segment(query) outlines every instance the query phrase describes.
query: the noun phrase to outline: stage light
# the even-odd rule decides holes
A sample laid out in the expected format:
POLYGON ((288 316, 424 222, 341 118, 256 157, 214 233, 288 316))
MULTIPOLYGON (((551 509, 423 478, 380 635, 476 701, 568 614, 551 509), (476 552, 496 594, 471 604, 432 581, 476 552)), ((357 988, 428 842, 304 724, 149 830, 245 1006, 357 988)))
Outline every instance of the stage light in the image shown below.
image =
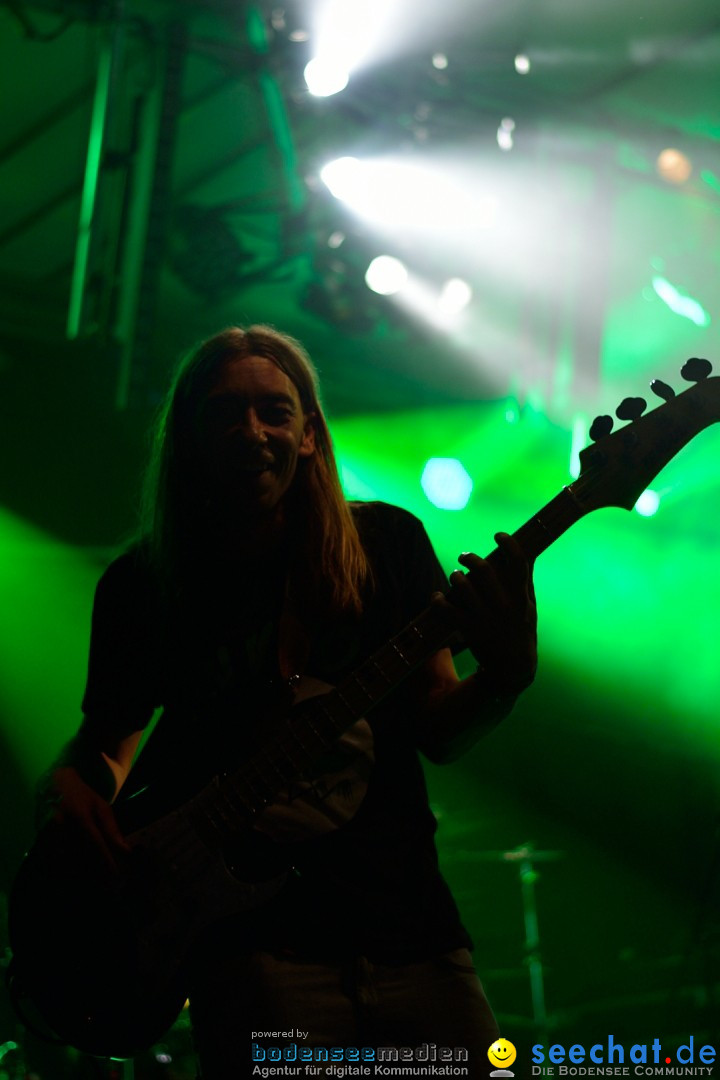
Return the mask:
POLYGON ((469 304, 472 297, 472 290, 469 284, 460 278, 452 278, 444 284, 438 303, 438 307, 443 314, 450 315, 458 314, 469 304))
POLYGON ((514 119, 510 117, 506 117, 501 120, 497 133, 497 140, 500 150, 507 151, 513 148, 514 142, 513 135, 516 125, 514 119))
POLYGON ((675 314, 688 319, 700 327, 706 327, 710 325, 711 320, 710 316, 698 301, 691 297, 684 294, 663 277, 655 276, 652 280, 652 286, 656 293, 675 314))
POLYGON ((304 76, 308 89, 313 96, 322 97, 331 96, 345 89, 349 81, 349 70, 341 63, 336 63, 331 60, 327 60, 321 57, 316 57, 307 64, 304 70, 304 76))
POLYGON ((508 151, 512 149, 514 144, 513 136, 511 131, 501 126, 498 128, 497 135, 497 143, 501 150, 508 151))
POLYGON ((339 92, 347 83, 347 79, 343 82, 342 74, 348 77, 360 67, 376 61, 390 50, 400 28, 392 26, 402 18, 402 4, 396 0, 325 0, 316 6, 312 37, 315 47, 314 69, 309 73, 313 83, 311 87, 306 69, 306 79, 312 93, 323 96, 339 92), (314 89, 317 70, 320 90, 314 89), (335 89, 324 89, 327 80, 335 89))
POLYGON ((692 172, 692 164, 686 155, 674 148, 667 148, 659 154, 656 164, 657 171, 662 178, 670 183, 681 184, 688 180, 692 172))
POLYGON ((448 58, 444 53, 438 52, 433 55, 432 60, 433 67, 434 67, 438 70, 445 70, 448 66, 448 58))
POLYGON ((407 281, 408 277, 407 269, 401 261, 391 256, 383 255, 373 259, 368 267, 365 276, 366 283, 371 290, 381 295, 392 295, 400 291, 407 281))
POLYGON ((428 500, 439 509, 452 510, 462 510, 469 501, 473 487, 472 479, 460 461, 454 458, 430 458, 425 464, 421 478, 421 486, 428 500))
POLYGON ((659 508, 660 498, 659 494, 651 489, 646 489, 640 496, 637 501, 634 508, 640 515, 648 517, 653 516, 659 508))
POLYGON ((572 478, 577 479, 581 472, 580 453, 588 443, 589 435, 589 424, 587 416, 583 414, 579 414, 574 417, 572 428, 570 456, 569 471, 572 478))
POLYGON ((351 204, 361 195, 364 187, 362 180, 362 165, 358 159, 350 156, 346 156, 330 162, 320 170, 320 178, 334 196, 340 200, 351 204))
POLYGON ((524 54, 518 54, 514 60, 515 69, 517 73, 523 75, 528 74, 531 68, 531 63, 529 57, 524 54))
POLYGON ((446 241, 449 237, 467 234, 469 221, 474 230, 488 228, 494 224, 497 212, 497 200, 489 193, 480 194, 454 171, 391 158, 359 160, 353 157, 343 157, 323 165, 319 175, 332 194, 368 223, 395 233, 408 229, 431 233, 446 241))

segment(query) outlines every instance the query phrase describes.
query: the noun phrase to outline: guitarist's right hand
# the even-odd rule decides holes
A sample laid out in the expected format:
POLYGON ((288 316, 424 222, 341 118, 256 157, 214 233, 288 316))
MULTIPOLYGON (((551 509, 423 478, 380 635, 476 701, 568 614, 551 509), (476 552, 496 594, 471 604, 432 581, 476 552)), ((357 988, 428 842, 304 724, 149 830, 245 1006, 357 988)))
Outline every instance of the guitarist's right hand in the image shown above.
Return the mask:
POLYGON ((130 848, 120 830, 110 804, 89 785, 82 778, 74 766, 60 765, 46 775, 39 789, 38 823, 41 827, 50 823, 69 830, 68 835, 82 844, 100 860, 101 865, 113 874, 119 873, 118 858, 129 852, 130 848))

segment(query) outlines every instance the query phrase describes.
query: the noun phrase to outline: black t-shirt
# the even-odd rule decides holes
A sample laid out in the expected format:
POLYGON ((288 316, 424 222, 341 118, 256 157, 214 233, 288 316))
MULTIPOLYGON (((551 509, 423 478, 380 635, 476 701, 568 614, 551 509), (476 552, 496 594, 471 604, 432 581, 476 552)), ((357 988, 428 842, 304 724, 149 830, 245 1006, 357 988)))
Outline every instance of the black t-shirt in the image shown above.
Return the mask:
MULTIPOLYGON (((101 741, 107 731, 121 737, 146 725, 157 706, 164 711, 127 784, 131 790, 176 773, 189 775, 188 793, 262 738, 264 705, 278 683, 277 624, 283 603, 282 582, 263 581, 254 595, 248 595, 247 580, 236 596, 227 582, 218 601, 204 606, 213 615, 206 624, 200 612, 169 612, 140 553, 134 551, 113 562, 99 582, 94 609, 88 681, 83 703, 86 733, 101 741)), ((439 872, 434 842, 435 821, 430 810, 422 767, 416 749, 414 711, 406 683, 369 714, 372 762, 366 793, 354 817, 340 829, 302 844, 286 889, 256 919, 257 944, 319 956, 351 952, 390 962, 408 962, 470 944, 448 889, 439 872)), ((400 508, 377 502, 351 504, 356 523, 373 570, 373 587, 368 589, 362 616, 335 618, 310 629, 305 673, 335 685, 425 608, 433 591, 446 588, 446 580, 420 520, 400 508)))

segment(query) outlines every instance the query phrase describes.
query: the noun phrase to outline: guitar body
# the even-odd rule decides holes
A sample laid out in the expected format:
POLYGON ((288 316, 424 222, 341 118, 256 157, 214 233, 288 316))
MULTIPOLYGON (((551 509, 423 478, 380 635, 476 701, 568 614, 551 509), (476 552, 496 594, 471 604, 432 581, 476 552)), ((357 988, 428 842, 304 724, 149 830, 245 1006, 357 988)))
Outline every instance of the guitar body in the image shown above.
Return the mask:
POLYGON ((130 1057, 159 1041, 180 1013, 188 994, 186 966, 192 946, 206 926, 225 918, 242 915, 270 898, 282 887, 286 874, 277 872, 268 880, 257 883, 240 882, 230 871, 220 850, 208 845, 178 813, 154 824, 152 832, 135 834, 132 853, 124 859, 120 877, 113 880, 77 842, 68 842, 61 829, 50 825, 40 836, 22 864, 11 894, 10 935, 12 948, 11 989, 17 1008, 33 1025, 38 1014, 54 1036, 86 1053, 110 1057, 130 1057))
MULTIPOLYGON (((145 789, 116 805, 116 817, 133 850, 119 860, 120 874, 112 877, 98 863, 97 855, 65 828, 50 825, 39 836, 22 863, 10 896, 11 990, 18 1011, 34 1027, 40 1022, 54 1037, 87 1053, 107 1057, 130 1057, 159 1041, 177 1017, 188 997, 187 962, 204 929, 226 918, 242 917, 248 926, 248 949, 251 945, 252 910, 271 899, 282 888, 296 856, 297 844, 341 826, 353 816, 363 800, 373 760, 371 731, 365 719, 358 719, 305 769, 276 791, 268 804, 252 805, 258 776, 229 778, 218 776, 190 799, 181 782, 173 793, 145 789)), ((316 680, 305 679, 297 687, 292 715, 296 726, 332 688, 316 680)))

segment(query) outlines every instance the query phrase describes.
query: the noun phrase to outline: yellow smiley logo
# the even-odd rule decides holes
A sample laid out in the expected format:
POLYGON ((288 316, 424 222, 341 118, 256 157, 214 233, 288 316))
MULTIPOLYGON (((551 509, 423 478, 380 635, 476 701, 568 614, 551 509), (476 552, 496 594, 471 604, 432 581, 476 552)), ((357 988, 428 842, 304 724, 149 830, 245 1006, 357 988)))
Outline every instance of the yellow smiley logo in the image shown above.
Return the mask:
POLYGON ((498 1067, 503 1068, 510 1066, 513 1064, 517 1056, 515 1046, 506 1039, 500 1038, 491 1045, 488 1051, 488 1057, 491 1064, 498 1067))

